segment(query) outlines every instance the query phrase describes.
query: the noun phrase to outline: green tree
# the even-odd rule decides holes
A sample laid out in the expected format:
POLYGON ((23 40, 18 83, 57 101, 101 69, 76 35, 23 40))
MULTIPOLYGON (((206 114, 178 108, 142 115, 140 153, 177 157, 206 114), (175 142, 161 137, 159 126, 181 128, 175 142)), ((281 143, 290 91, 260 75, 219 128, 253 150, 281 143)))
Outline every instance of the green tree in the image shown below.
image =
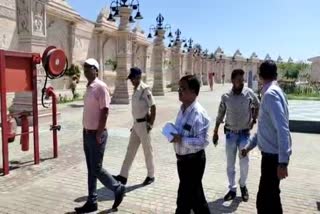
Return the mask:
POLYGON ((111 66, 112 71, 115 71, 117 68, 117 61, 112 59, 108 59, 105 63, 105 65, 111 66))
POLYGON ((297 80, 299 76, 300 72, 304 72, 308 70, 310 68, 310 64, 309 64, 302 62, 298 62, 296 63, 282 63, 278 65, 280 75, 282 79, 293 80, 297 80))

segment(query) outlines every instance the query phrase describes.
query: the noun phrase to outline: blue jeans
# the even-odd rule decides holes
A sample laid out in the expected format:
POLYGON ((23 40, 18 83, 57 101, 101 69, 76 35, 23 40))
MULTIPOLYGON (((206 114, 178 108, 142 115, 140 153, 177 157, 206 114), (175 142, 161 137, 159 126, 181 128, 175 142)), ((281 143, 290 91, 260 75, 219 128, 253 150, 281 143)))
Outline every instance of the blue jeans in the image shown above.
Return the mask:
POLYGON ((236 192, 237 186, 235 179, 236 174, 235 165, 237 153, 237 150, 239 150, 239 155, 240 175, 239 185, 242 187, 246 186, 246 181, 248 176, 249 164, 249 160, 248 156, 244 157, 241 156, 241 152, 240 151, 248 144, 249 140, 249 133, 245 133, 237 134, 231 132, 227 132, 226 135, 226 145, 227 167, 227 172, 229 183, 229 190, 236 192))
POLYGON ((102 134, 101 144, 98 144, 96 140, 96 133, 92 132, 87 133, 86 131, 83 131, 84 150, 85 154, 88 172, 88 197, 87 201, 90 203, 97 203, 97 179, 106 187, 114 192, 120 187, 120 183, 113 178, 106 170, 102 168, 104 153, 108 135, 107 130, 102 134))

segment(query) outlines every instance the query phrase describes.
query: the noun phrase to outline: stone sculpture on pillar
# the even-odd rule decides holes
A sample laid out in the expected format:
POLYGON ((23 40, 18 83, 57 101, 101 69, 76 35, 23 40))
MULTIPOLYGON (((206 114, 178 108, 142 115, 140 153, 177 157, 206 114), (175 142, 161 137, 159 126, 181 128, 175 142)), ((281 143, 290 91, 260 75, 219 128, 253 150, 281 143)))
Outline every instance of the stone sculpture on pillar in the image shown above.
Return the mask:
POLYGON ((132 42, 130 28, 130 23, 134 23, 134 19, 139 20, 143 19, 139 10, 139 2, 137 0, 137 4, 133 4, 134 0, 129 5, 126 0, 122 0, 120 1, 113 1, 110 6, 111 13, 109 14, 108 21, 115 21, 115 18, 120 17, 120 21, 117 34, 118 45, 117 50, 117 73, 114 92, 111 101, 112 104, 129 104, 129 93, 128 89, 127 78, 128 72, 131 66, 132 52, 132 42), (137 14, 134 18, 131 14, 133 10, 138 10, 137 14))
POLYGON ((166 30, 170 30, 168 37, 172 38, 171 28, 170 25, 167 25, 163 26, 164 18, 160 13, 156 19, 157 23, 156 27, 152 26, 149 28, 150 32, 148 36, 149 40, 150 39, 152 38, 151 31, 155 31, 155 38, 153 44, 152 63, 152 67, 154 74, 154 76, 152 92, 154 96, 163 96, 165 95, 164 88, 164 56, 165 46, 164 42, 166 30))

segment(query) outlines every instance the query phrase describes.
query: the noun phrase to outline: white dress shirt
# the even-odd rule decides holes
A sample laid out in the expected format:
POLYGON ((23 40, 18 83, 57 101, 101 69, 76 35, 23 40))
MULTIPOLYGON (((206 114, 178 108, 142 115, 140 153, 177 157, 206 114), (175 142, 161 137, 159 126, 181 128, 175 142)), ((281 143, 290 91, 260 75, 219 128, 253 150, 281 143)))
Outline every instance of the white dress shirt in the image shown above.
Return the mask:
POLYGON ((178 133, 182 138, 182 143, 174 143, 174 147, 176 154, 180 155, 184 155, 196 153, 204 149, 209 144, 208 137, 208 131, 210 124, 210 120, 208 115, 205 109, 195 100, 188 108, 184 110, 182 105, 176 120, 175 125, 178 131, 178 133))

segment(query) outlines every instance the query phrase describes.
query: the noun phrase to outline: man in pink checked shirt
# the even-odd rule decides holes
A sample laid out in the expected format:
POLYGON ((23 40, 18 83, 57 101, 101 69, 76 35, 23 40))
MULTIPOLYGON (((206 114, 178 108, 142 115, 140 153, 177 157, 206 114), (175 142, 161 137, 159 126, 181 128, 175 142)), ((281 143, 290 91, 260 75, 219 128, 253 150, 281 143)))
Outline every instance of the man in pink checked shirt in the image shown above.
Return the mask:
POLYGON ((84 206, 75 208, 76 213, 85 213, 97 211, 98 207, 97 202, 97 179, 107 188, 114 192, 115 200, 112 208, 115 209, 119 206, 123 199, 125 191, 125 187, 119 182, 114 179, 106 170, 102 168, 104 153, 108 135, 106 128, 106 124, 109 112, 110 100, 110 96, 106 84, 97 78, 97 76, 99 69, 99 63, 94 59, 90 58, 85 61, 84 66, 84 74, 88 81, 87 88, 84 99, 83 124, 83 132, 84 150, 86 158, 88 173, 88 196, 87 201, 84 206))

